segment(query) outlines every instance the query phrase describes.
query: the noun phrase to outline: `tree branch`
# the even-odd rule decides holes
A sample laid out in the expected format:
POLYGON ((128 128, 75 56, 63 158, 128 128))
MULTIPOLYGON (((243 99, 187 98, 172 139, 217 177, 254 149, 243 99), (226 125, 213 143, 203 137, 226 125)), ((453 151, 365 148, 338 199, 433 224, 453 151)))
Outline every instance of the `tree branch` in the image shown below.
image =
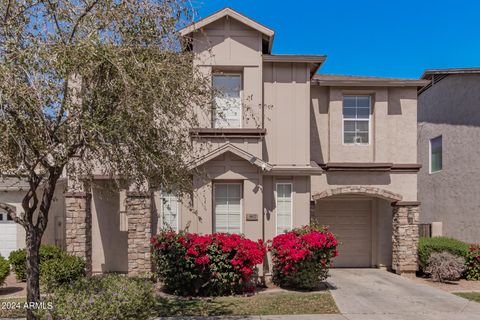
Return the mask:
POLYGON ((79 17, 75 23, 75 24, 72 30, 71 34, 69 38, 69 42, 71 42, 72 41, 74 37, 78 27, 81 21, 94 7, 98 2, 98 0, 96 0, 91 3, 79 17))

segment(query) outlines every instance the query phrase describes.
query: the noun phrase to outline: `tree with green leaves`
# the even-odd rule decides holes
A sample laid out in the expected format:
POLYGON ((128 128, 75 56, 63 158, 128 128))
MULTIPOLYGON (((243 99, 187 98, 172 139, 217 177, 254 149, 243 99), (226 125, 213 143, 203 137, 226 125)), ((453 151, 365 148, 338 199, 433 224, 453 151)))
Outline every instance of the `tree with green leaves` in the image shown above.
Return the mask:
MULTIPOLYGON (((195 126, 196 120, 191 107, 207 105, 211 93, 208 79, 194 68, 192 54, 179 37, 177 30, 183 25, 190 22, 193 12, 188 0, 0 0, 0 175, 13 176, 28 182, 22 204, 23 212, 15 212, 9 205, 1 205, 26 231, 27 263, 27 300, 34 303, 40 299, 39 278, 39 246, 48 222, 48 214, 57 184, 61 177, 67 176, 71 179, 90 175, 94 172, 121 178, 132 183, 142 184, 146 181, 182 192, 191 188, 188 158, 192 149, 188 129, 195 126)), ((28 310, 28 319, 34 319, 33 312, 28 310)))

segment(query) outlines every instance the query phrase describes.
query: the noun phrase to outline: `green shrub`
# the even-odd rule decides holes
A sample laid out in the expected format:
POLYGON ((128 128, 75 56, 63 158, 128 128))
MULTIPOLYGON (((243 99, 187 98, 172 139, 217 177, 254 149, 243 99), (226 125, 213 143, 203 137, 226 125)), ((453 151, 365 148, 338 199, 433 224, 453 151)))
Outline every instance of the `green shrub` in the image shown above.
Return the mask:
POLYGON ((64 254, 63 256, 45 261, 41 264, 40 271, 40 279, 42 286, 43 284, 48 291, 61 285, 70 283, 79 279, 80 278, 85 276, 86 263, 82 258, 64 254))
POLYGON ((469 249, 469 250, 466 257, 466 272, 465 272, 467 281, 468 280, 480 280, 480 246, 478 245, 472 245, 469 249))
POLYGON ((433 252, 441 252, 446 251, 454 255, 460 256, 465 258, 467 256, 469 245, 459 240, 447 237, 439 237, 425 238, 421 237, 419 241, 418 252, 419 264, 423 271, 427 267, 428 261, 430 257, 433 252))
POLYGON ((44 300, 52 303, 54 307, 52 310, 47 310, 41 311, 40 318, 55 319, 86 320, 111 319, 123 320, 128 319, 147 319, 152 316, 155 304, 155 294, 152 282, 146 279, 126 277, 126 276, 110 274, 106 275, 82 278, 68 285, 62 285, 54 289, 53 292, 47 295, 44 300))
POLYGON ((12 251, 9 256, 9 261, 12 268, 12 270, 15 274, 18 281, 26 281, 26 253, 25 249, 17 249, 19 250, 12 251))
POLYGON ((0 285, 2 285, 10 272, 10 266, 8 260, 4 258, 4 257, 0 255, 0 285))
MULTIPOLYGON (((9 257, 9 261, 15 274, 18 281, 26 281, 26 249, 18 249, 18 250, 11 252, 9 257)), ((42 244, 39 251, 40 265, 46 261, 57 258, 61 257, 64 253, 61 249, 55 246, 42 244)))

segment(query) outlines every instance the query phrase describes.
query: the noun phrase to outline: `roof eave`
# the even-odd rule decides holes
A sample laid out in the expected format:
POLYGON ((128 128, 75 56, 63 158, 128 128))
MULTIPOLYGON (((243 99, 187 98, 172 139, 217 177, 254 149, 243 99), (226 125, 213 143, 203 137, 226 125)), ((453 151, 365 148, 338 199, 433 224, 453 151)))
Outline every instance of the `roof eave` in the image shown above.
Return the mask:
POLYGON ((213 22, 226 16, 229 16, 239 21, 269 37, 271 42, 273 39, 274 31, 259 23, 243 15, 232 9, 227 7, 220 10, 206 17, 183 28, 179 30, 180 36, 186 36, 191 33, 213 22))
POLYGON ((347 87, 351 86, 358 87, 422 87, 430 83, 430 80, 416 80, 394 81, 382 81, 378 80, 374 81, 370 80, 323 80, 315 79, 312 83, 322 86, 340 86, 347 87))

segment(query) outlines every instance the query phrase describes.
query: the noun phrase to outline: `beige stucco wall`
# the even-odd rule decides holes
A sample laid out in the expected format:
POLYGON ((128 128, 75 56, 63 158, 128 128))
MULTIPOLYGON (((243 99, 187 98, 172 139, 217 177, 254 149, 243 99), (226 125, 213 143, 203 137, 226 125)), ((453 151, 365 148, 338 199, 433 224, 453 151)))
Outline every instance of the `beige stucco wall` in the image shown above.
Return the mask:
POLYGON ((320 163, 335 162, 381 162, 404 163, 416 163, 416 115, 417 109, 416 88, 369 88, 365 89, 348 87, 329 87, 311 86, 311 101, 310 108, 312 116, 311 125, 311 133, 312 159, 320 163), (370 144, 365 146, 361 145, 343 145, 342 124, 343 119, 342 110, 342 97, 346 94, 355 94, 370 95, 372 99, 372 109, 370 131, 370 144))
POLYGON ((264 72, 263 76, 264 86, 265 120, 265 127, 267 134, 265 138, 264 155, 265 160, 272 164, 281 165, 310 165, 310 132, 308 124, 310 123, 309 98, 310 94, 309 69, 307 65, 302 63, 264 63, 264 72))
MULTIPOLYGON (((242 102, 243 106, 242 115, 244 128, 256 128, 261 127, 262 113, 262 34, 259 32, 239 22, 232 18, 223 18, 208 25, 201 31, 193 33, 193 41, 192 45, 195 56, 195 64, 199 69, 203 75, 208 76, 217 71, 224 72, 237 72, 242 74, 242 102)), ((212 114, 203 108, 197 106, 195 110, 199 119, 200 127, 211 127, 212 114)))
POLYGON ((189 224, 189 231, 201 233, 212 233, 213 229, 213 204, 212 193, 213 183, 218 182, 238 182, 242 184, 243 199, 241 204, 242 208, 241 225, 242 232, 249 238, 254 239, 262 239, 262 219, 263 197, 262 178, 261 169, 251 164, 247 161, 231 153, 228 152, 210 161, 199 169, 204 173, 193 177, 193 182, 195 190, 193 197, 193 209, 188 209, 185 205, 181 211, 181 220, 183 229, 189 224), (257 214, 259 220, 255 221, 246 221, 246 214, 257 214))
POLYGON ((269 240, 276 236, 276 208, 275 191, 277 183, 282 182, 292 183, 293 191, 293 205, 292 215, 293 228, 302 226, 310 223, 310 177, 302 176, 264 176, 264 204, 265 240, 269 240))
MULTIPOLYGON (((380 163, 387 162, 397 164, 416 164, 416 112, 417 105, 415 88, 371 88, 365 89, 353 88, 312 86, 310 110, 311 114, 310 128, 311 138, 311 158, 318 163, 339 162, 375 162, 380 163), (370 129, 370 145, 344 145, 342 133, 342 98, 344 94, 359 94, 372 95, 372 109, 370 129)), ((417 201, 417 186, 416 173, 366 172, 329 172, 324 175, 312 177, 312 195, 337 186, 363 185, 381 188, 402 195, 404 201, 417 201)))
POLYGON ((479 114, 480 100, 480 75, 468 74, 464 75, 450 75, 435 84, 419 96, 418 133, 418 160, 423 167, 419 174, 418 189, 419 199, 422 203, 422 213, 419 218, 423 223, 443 222, 443 234, 455 238, 472 243, 480 243, 480 203, 479 199, 480 189, 479 179, 480 175, 480 118, 479 114), (443 154, 443 167, 441 171, 429 174, 429 140, 442 134, 443 154))
POLYGON ((320 176, 311 176, 312 186, 312 195, 325 191, 325 190, 343 186, 366 186, 378 188, 402 195, 402 201, 417 201, 417 192, 416 188, 417 180, 417 173, 401 173, 379 172, 331 172, 320 176))
POLYGON ((127 231, 120 231, 120 201, 119 192, 114 190, 107 182, 96 181, 92 186, 92 201, 91 205, 92 215, 92 270, 94 273, 107 272, 127 272, 128 264, 127 256, 128 242, 127 231))

